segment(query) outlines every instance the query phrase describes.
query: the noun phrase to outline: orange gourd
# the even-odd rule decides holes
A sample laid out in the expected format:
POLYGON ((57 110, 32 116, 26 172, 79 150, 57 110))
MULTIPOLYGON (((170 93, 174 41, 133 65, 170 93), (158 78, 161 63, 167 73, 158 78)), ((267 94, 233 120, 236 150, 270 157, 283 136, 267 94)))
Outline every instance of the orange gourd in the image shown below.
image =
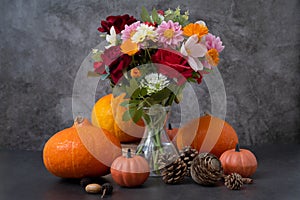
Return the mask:
POLYGON ((166 131, 169 137, 169 138, 171 141, 176 140, 176 136, 178 132, 178 128, 173 128, 171 124, 169 122, 168 129, 166 131))
POLYGON ((224 151, 234 148, 236 143, 238 143, 238 138, 236 133, 234 129, 228 123, 221 119, 207 114, 205 116, 192 120, 179 129, 176 138, 177 146, 180 150, 186 146, 190 146, 196 149, 200 152, 209 152, 215 155, 219 158, 224 151))
POLYGON ((124 100, 125 94, 115 97, 111 94, 109 94, 99 99, 96 103, 93 108, 91 117, 93 125, 103 128, 107 130, 118 138, 120 142, 135 142, 140 140, 143 136, 144 130, 143 122, 141 119, 136 125, 132 120, 128 121, 123 121, 122 117, 127 108, 120 105, 124 100))
POLYGON ((121 146, 119 141, 111 134, 107 131, 94 126, 86 119, 80 118, 76 118, 73 126, 57 133, 50 138, 45 145, 43 151, 43 161, 47 170, 58 177, 67 178, 76 178, 102 176, 108 174, 110 166, 115 158, 121 155, 121 146))
POLYGON ((111 168, 111 174, 114 181, 119 185, 125 187, 136 187, 142 184, 146 181, 149 176, 150 172, 150 169, 148 163, 143 157, 135 155, 131 155, 130 149, 128 149, 127 155, 126 157, 122 156, 119 157, 112 163, 111 168))
POLYGON ((255 155, 250 151, 246 149, 241 149, 239 148, 239 144, 237 144, 235 149, 233 149, 226 151, 221 155, 220 159, 225 174, 236 173, 240 174, 243 177, 249 177, 254 174, 257 168, 257 161, 255 155))

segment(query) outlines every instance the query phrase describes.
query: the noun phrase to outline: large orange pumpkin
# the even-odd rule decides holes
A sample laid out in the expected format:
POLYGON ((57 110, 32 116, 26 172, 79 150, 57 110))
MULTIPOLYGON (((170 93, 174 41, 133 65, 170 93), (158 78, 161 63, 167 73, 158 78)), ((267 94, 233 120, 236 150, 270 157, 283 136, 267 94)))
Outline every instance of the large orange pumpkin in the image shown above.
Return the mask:
POLYGON ((120 105, 124 100, 125 93, 114 98, 112 94, 109 94, 99 99, 96 103, 93 108, 91 117, 93 125, 103 128, 107 130, 118 138, 120 142, 133 142, 138 141, 142 138, 144 131, 143 124, 142 120, 135 124, 132 120, 128 121, 123 121, 122 119, 123 115, 127 108, 120 105))
POLYGON ((207 114, 205 116, 192 120, 179 129, 177 136, 177 148, 181 149, 189 145, 196 149, 200 152, 210 152, 220 158, 221 154, 227 150, 234 148, 237 143, 238 143, 238 139, 237 135, 235 131, 228 123, 221 119, 207 114))
POLYGON ((111 134, 107 131, 94 126, 86 119, 81 118, 77 118, 72 127, 63 130, 57 133, 50 138, 45 145, 43 151, 43 158, 44 164, 48 171, 59 177, 66 178, 76 178, 102 176, 108 174, 111 165, 114 159, 121 155, 121 146, 119 141, 111 134))

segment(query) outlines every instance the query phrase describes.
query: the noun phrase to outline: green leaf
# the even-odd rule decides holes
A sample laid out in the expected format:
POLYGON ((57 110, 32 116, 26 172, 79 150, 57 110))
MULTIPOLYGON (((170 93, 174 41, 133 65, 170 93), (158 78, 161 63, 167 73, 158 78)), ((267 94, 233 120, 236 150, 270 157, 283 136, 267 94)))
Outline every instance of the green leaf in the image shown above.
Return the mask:
POLYGON ((135 89, 139 88, 138 84, 135 78, 131 78, 133 79, 130 79, 129 83, 131 88, 135 89))
POLYGON ((139 88, 138 88, 132 93, 131 98, 134 99, 135 99, 139 97, 141 89, 139 88))
POLYGON ((129 100, 124 100, 121 104, 120 102, 120 106, 125 107, 127 107, 129 103, 129 100))
POLYGON ((147 10, 143 5, 141 15, 141 19, 145 22, 151 22, 151 19, 147 10))
POLYGON ((157 23, 158 24, 162 23, 161 22, 161 21, 160 17, 159 17, 156 9, 154 8, 153 7, 152 13, 152 17, 153 21, 157 23))
POLYGON ((126 95, 127 93, 130 98, 131 96, 134 92, 135 91, 134 88, 127 86, 125 86, 126 95))
POLYGON ((127 110, 123 113, 122 120, 124 121, 128 121, 132 118, 131 117, 129 110, 127 110))
POLYGON ((175 18, 175 14, 173 13, 172 13, 168 15, 164 18, 164 22, 165 20, 166 22, 170 20, 173 20, 175 18))
POLYGON ((169 97, 172 92, 169 88, 164 88, 164 89, 156 93, 153 94, 153 96, 152 94, 150 98, 154 100, 155 101, 161 101, 169 97))
POLYGON ((143 114, 143 113, 142 109, 138 109, 140 110, 136 110, 135 114, 132 119, 133 119, 133 120, 136 124, 141 118, 143 114))
POLYGON ((136 109, 137 108, 129 108, 130 118, 131 118, 135 115, 136 109))
POLYGON ((144 97, 145 96, 147 95, 147 89, 146 88, 142 88, 140 92, 140 95, 144 97))
POLYGON ((172 91, 172 94, 171 94, 166 102, 166 106, 172 105, 173 102, 176 96, 172 91))

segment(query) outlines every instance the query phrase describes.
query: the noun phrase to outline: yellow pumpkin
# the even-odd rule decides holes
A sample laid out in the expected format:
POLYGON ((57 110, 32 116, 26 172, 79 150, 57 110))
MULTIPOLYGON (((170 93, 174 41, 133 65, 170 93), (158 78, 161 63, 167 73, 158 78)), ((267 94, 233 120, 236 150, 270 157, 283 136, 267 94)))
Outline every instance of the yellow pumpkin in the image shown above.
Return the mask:
POLYGON ((143 120, 139 121, 136 125, 132 120, 128 121, 123 121, 122 119, 123 115, 127 108, 120 105, 125 99, 124 98, 125 94, 121 94, 121 95, 114 98, 112 94, 108 94, 97 101, 93 108, 91 117, 93 125, 100 127, 107 130, 118 138, 120 142, 134 142, 138 141, 142 138, 144 131, 143 120))

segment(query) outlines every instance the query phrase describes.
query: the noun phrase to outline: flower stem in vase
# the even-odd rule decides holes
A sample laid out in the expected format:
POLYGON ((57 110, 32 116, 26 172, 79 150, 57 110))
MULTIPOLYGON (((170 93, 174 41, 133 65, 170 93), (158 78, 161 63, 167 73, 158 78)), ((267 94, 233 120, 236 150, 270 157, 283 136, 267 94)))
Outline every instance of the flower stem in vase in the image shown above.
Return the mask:
POLYGON ((148 162, 150 169, 150 176, 160 176, 160 170, 173 161, 164 158, 170 157, 174 157, 178 156, 178 152, 176 148, 170 140, 167 135, 164 127, 170 107, 166 107, 159 105, 155 105, 149 108, 145 108, 144 111, 147 116, 147 121, 144 117, 144 121, 146 125, 144 136, 139 145, 136 153, 144 157, 148 162))

